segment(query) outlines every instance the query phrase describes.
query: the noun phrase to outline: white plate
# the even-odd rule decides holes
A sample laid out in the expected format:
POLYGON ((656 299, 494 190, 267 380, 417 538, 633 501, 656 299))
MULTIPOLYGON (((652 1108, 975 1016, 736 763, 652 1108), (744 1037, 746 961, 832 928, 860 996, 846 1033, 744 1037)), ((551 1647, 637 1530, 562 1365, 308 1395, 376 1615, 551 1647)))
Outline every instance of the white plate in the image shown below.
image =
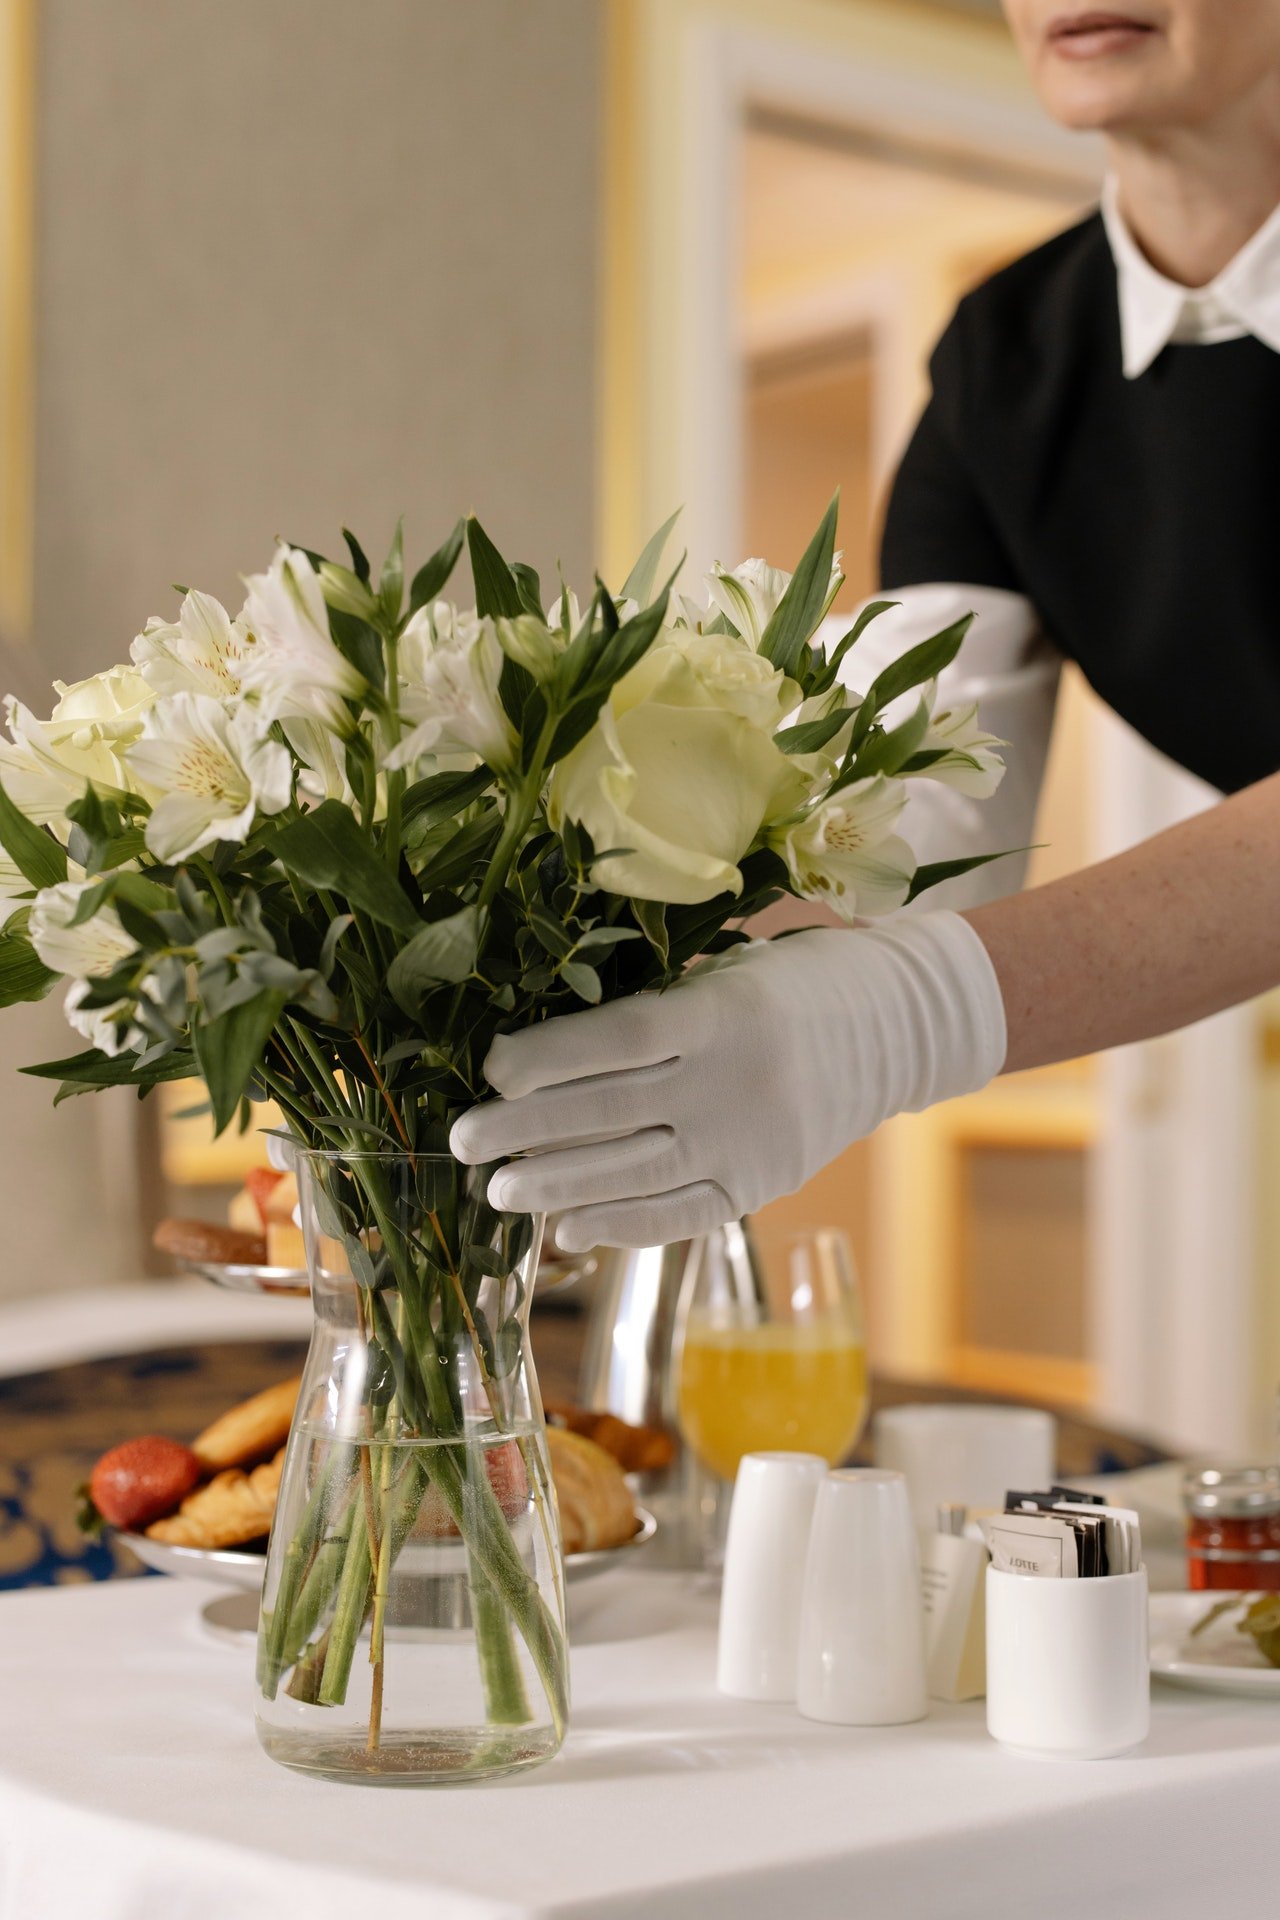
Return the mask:
MULTIPOLYGON (((174 1577, 200 1580, 248 1592, 257 1592, 261 1586, 265 1564, 265 1543, 258 1551, 251 1548, 204 1550, 174 1546, 133 1532, 119 1531, 115 1536, 149 1568, 174 1577)), ((658 1527, 654 1516, 646 1509, 637 1507, 637 1532, 618 1547, 568 1555, 565 1559, 566 1578, 572 1584, 606 1572, 653 1539, 658 1527)))
POLYGON ((1150 1595, 1150 1664, 1153 1675, 1182 1686, 1223 1693, 1280 1696, 1280 1669, 1269 1665, 1248 1636, 1237 1632, 1238 1613, 1217 1620, 1198 1635, 1191 1632, 1217 1602, 1231 1597, 1223 1592, 1171 1592, 1150 1595))
POLYGON ((231 1291, 282 1296, 308 1296, 309 1280, 305 1270, 245 1264, 212 1262, 172 1256, 188 1271, 231 1291))

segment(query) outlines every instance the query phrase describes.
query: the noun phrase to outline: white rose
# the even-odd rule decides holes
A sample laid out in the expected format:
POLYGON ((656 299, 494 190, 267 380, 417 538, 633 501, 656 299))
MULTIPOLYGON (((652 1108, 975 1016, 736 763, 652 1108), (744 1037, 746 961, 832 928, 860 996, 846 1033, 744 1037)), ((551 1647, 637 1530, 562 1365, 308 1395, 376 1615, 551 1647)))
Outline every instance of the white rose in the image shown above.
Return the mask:
POLYGON ((497 770, 512 764, 519 742, 498 693, 504 655, 494 620, 458 610, 443 600, 418 610, 406 626, 399 643, 401 711, 411 730, 386 761, 388 768, 408 766, 426 754, 444 756, 462 753, 475 755, 497 770))
POLYGON ((889 912, 905 904, 917 863, 909 845, 892 831, 908 796, 904 783, 880 775, 849 785, 770 835, 770 842, 785 858, 796 892, 803 897, 826 901, 846 919, 889 912))
POLYGON ((228 699, 240 694, 243 663, 254 642, 242 619, 233 620, 216 598, 193 590, 185 595, 177 623, 166 623, 154 617, 131 645, 131 657, 149 686, 160 696, 186 692, 228 699))
POLYGON ((355 726, 347 703, 364 693, 367 682, 332 642, 321 583, 304 552, 280 545, 268 571, 247 578, 248 593, 240 619, 252 639, 243 656, 240 671, 243 692, 257 699, 269 721, 293 717, 317 719, 345 739, 355 726))
POLYGON ((158 860, 178 861, 219 840, 242 841, 248 834, 257 812, 278 813, 291 799, 292 763, 285 748, 265 734, 262 714, 250 706, 228 710, 220 701, 204 695, 180 694, 157 704, 149 715, 143 737, 128 751, 129 764, 154 806, 146 827, 147 848, 158 860))
POLYGON ((746 640, 735 635, 695 633, 678 628, 665 637, 677 646, 717 705, 739 714, 763 731, 772 732, 800 699, 800 687, 756 651, 746 640))
POLYGON ((615 847, 631 850, 595 863, 596 883, 620 894, 673 903, 695 903, 742 890, 738 865, 767 822, 799 806, 806 790, 803 776, 775 746, 770 733, 721 700, 696 671, 681 647, 657 642, 614 689, 595 727, 553 771, 547 815, 557 830, 567 818, 585 827, 600 854, 615 847))
POLYGON ((136 669, 121 666, 73 684, 53 682, 59 698, 48 721, 41 721, 11 695, 4 705, 12 743, 0 742, 0 778, 14 803, 36 824, 64 825, 66 808, 82 796, 89 782, 103 793, 126 791, 131 785, 121 752, 140 735, 145 717, 156 696, 136 669))

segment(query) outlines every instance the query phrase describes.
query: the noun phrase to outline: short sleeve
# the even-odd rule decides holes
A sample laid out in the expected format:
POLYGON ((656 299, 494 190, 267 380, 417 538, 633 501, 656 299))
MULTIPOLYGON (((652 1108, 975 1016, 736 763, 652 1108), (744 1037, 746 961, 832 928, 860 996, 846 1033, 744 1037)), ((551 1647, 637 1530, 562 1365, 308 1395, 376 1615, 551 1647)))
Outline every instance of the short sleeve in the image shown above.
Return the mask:
POLYGON ((909 443, 891 489, 881 543, 880 580, 886 590, 939 581, 960 581, 1017 592, 1025 592, 965 461, 966 419, 973 411, 973 396, 968 392, 962 343, 966 316, 963 302, 930 359, 932 395, 909 443))

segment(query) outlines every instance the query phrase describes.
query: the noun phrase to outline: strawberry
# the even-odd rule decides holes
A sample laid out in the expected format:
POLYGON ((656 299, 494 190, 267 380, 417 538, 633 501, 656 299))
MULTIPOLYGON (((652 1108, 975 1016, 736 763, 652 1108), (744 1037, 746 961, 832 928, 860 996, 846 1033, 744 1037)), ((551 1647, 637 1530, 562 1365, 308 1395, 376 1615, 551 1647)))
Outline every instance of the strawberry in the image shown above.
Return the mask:
POLYGON ((137 1530, 175 1509, 201 1478, 201 1466, 193 1451, 166 1437, 150 1435, 126 1441, 105 1453, 94 1466, 88 1485, 89 1499, 108 1523, 125 1531, 137 1530))
POLYGON ((269 1167, 252 1167, 245 1175, 245 1185, 253 1200, 264 1228, 268 1225, 267 1203, 273 1191, 285 1176, 282 1171, 269 1167))

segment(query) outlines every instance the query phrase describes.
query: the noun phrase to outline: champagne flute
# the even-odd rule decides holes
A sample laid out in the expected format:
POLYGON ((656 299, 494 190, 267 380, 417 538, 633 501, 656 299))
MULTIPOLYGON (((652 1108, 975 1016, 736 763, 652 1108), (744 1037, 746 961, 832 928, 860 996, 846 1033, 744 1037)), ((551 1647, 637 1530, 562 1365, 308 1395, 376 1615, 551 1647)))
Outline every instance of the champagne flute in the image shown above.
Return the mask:
POLYGON ((728 1503, 723 1492, 747 1452, 782 1450, 815 1453, 836 1466, 850 1454, 862 1431, 868 1409, 868 1374, 861 1300, 848 1238, 831 1228, 794 1229, 734 1222, 694 1244, 682 1292, 677 1357, 677 1410, 682 1437, 712 1478, 703 1497, 704 1564, 715 1565, 728 1503))

